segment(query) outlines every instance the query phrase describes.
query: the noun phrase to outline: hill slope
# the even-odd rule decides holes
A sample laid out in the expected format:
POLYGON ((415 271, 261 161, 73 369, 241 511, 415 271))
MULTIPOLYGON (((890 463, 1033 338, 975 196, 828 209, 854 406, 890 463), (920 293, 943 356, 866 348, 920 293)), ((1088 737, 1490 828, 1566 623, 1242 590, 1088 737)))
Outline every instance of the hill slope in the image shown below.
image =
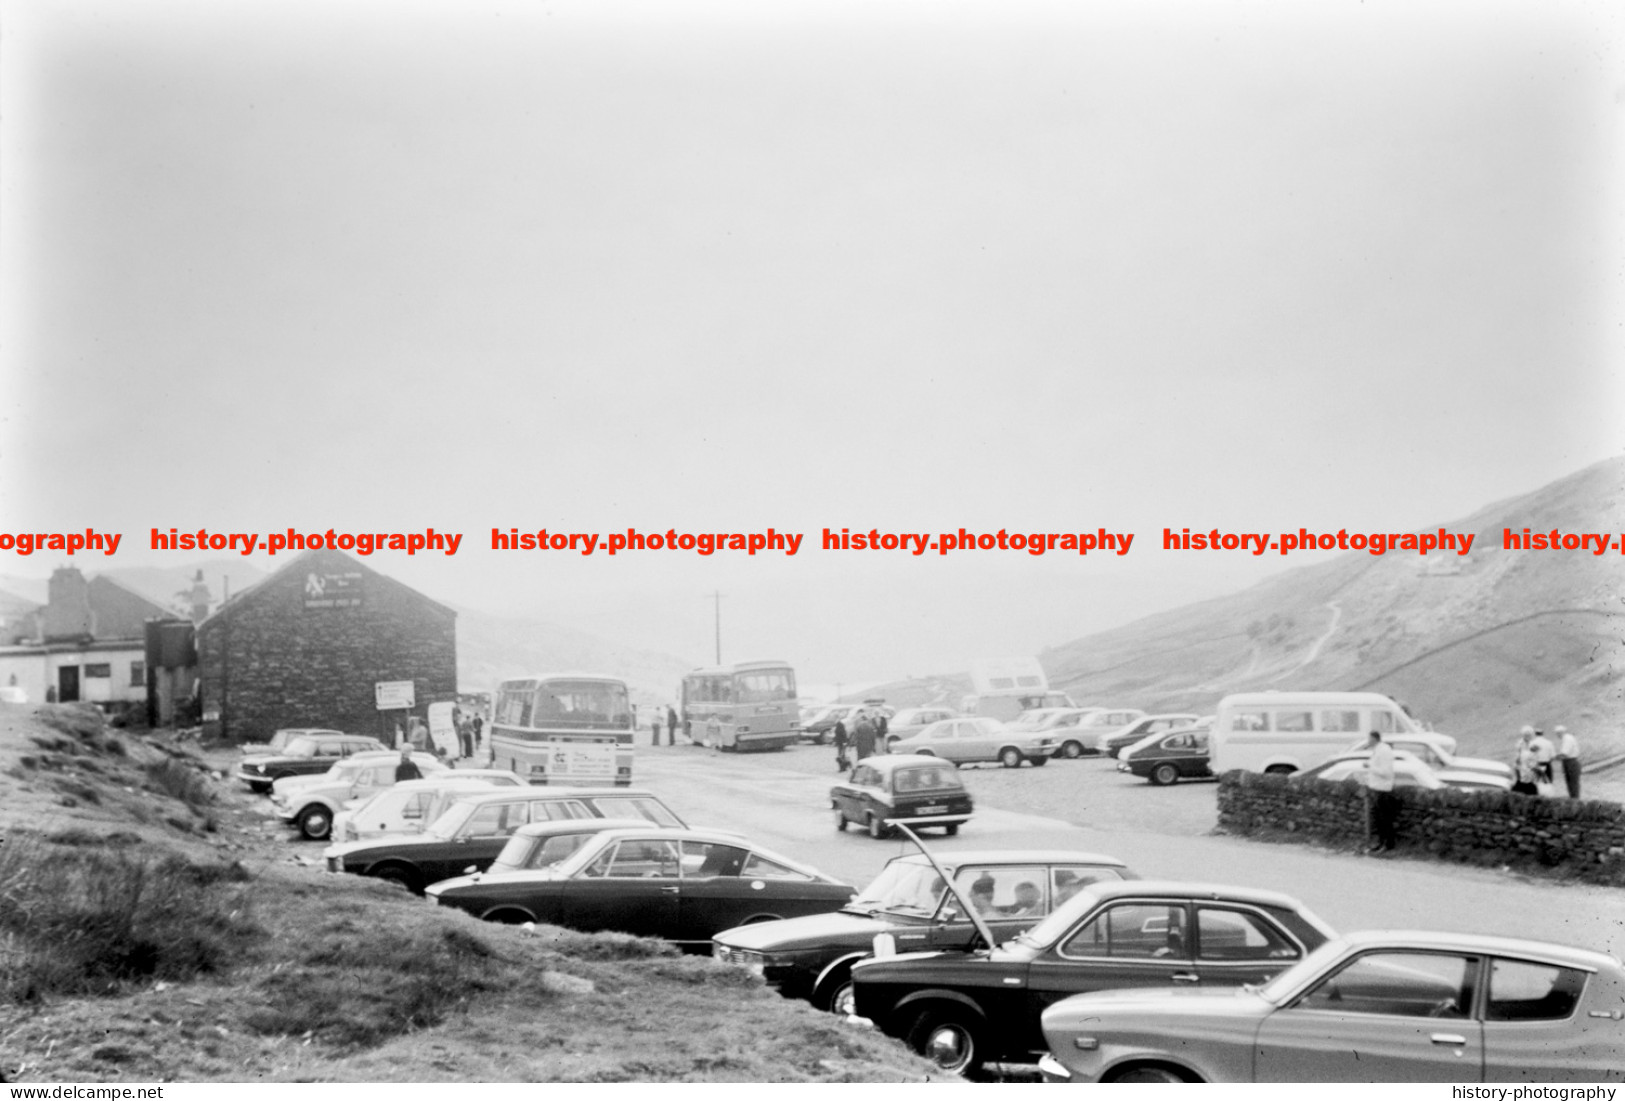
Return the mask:
POLYGON ((1406 702, 1417 715, 1462 738, 1464 746, 1499 753, 1524 722, 1566 723, 1579 733, 1590 757, 1625 742, 1625 558, 1615 549, 1600 557, 1587 552, 1502 550, 1502 530, 1625 533, 1625 456, 1605 461, 1523 496, 1491 504, 1464 519, 1433 526, 1476 533, 1471 554, 1429 569, 1439 555, 1349 553, 1277 576, 1239 593, 1166 612, 1046 651, 1041 657, 1052 682, 1081 701, 1123 703, 1153 709, 1209 711, 1226 692, 1275 689, 1366 689, 1386 692, 1406 702))

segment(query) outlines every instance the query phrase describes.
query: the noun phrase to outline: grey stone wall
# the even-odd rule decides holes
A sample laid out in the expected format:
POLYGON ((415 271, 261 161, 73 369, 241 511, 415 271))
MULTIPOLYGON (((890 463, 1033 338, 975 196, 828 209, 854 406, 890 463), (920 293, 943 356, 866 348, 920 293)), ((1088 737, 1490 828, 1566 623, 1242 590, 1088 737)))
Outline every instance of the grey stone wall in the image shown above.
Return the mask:
POLYGON ((309 551, 224 606, 197 628, 202 713, 220 712, 219 721, 205 721, 205 735, 237 742, 262 740, 278 727, 317 726, 381 737, 387 744, 386 722, 375 708, 374 684, 381 681, 414 681, 417 716, 423 716, 428 703, 456 699, 455 612, 337 551, 309 551))
MULTIPOLYGON (((1456 862, 1544 870, 1625 886, 1625 806, 1612 802, 1535 797, 1488 791, 1402 789, 1396 792, 1400 805, 1398 828, 1400 850, 1456 862)), ((1224 833, 1281 840, 1295 840, 1353 850, 1366 844, 1366 801, 1364 787, 1352 780, 1334 783, 1236 771, 1220 777, 1217 824, 1224 833)))

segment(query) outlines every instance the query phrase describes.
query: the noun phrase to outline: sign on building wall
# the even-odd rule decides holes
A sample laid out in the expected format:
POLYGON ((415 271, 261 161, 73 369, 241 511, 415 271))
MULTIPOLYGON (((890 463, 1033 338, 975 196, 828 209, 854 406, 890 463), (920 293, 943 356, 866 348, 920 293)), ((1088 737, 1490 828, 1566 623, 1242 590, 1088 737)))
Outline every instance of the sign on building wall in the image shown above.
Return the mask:
POLYGON ((360 571, 312 571, 307 574, 304 587, 304 605, 306 609, 351 608, 360 607, 362 603, 363 575, 360 571))
POLYGON ((381 711, 394 710, 411 710, 415 705, 414 681, 398 681, 394 682, 375 682, 376 709, 381 711))

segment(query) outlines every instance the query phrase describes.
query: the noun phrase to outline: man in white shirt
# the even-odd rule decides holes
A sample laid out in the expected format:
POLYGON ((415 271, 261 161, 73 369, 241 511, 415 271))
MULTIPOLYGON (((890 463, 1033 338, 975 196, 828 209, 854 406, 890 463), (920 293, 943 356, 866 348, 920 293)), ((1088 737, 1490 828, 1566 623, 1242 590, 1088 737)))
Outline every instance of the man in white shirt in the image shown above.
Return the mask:
POLYGON ((1556 757, 1566 784, 1568 797, 1576 799, 1580 798, 1581 784, 1581 768, 1580 753, 1576 737, 1564 726, 1559 724, 1554 731, 1558 738, 1556 757))
POLYGON ((1552 766, 1555 755, 1555 748, 1550 740, 1546 738, 1542 728, 1537 727, 1529 746, 1535 758, 1537 783, 1550 785, 1553 781, 1553 770, 1552 766))
POLYGON ((1370 757, 1367 764, 1367 786, 1372 795, 1371 830, 1374 839, 1368 851, 1393 851, 1397 845, 1398 801, 1394 793, 1396 765, 1392 748, 1383 740, 1380 732, 1373 730, 1370 734, 1370 757))

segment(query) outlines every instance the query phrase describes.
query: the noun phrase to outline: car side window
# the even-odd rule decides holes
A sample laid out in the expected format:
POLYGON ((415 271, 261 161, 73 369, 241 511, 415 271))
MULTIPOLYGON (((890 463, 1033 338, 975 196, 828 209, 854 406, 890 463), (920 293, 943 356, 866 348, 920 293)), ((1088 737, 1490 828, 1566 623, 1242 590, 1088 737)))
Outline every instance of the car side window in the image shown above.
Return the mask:
POLYGON ((801 872, 755 853, 751 853, 747 856, 740 874, 742 878, 786 880, 809 880, 811 877, 801 872))
POLYGON ((1083 888, 1093 883, 1117 881, 1123 877, 1114 869, 1080 865, 1076 866, 1058 866, 1052 870, 1051 910, 1059 908, 1083 888))
POLYGON ((531 820, 536 822, 581 819, 595 817, 589 808, 578 800, 537 800, 531 804, 531 820))
POLYGON ((738 877, 749 854, 748 850, 737 846, 683 840, 681 844, 683 876, 696 878, 738 877))
POLYGON ((432 792, 415 792, 407 799, 401 811, 401 816, 406 819, 423 819, 432 800, 432 792))
POLYGON ((1298 951, 1287 937, 1259 915, 1247 912, 1204 906, 1197 906, 1198 959, 1213 961, 1283 960, 1298 957, 1298 951))
POLYGON ((325 742, 317 743, 316 756, 329 757, 339 757, 344 755, 344 748, 341 743, 325 742))
POLYGON ((486 837, 509 836, 528 821, 528 806, 524 803, 500 803, 485 805, 477 808, 461 829, 461 837, 486 837))
POLYGON ((1061 954, 1067 956, 1182 960, 1190 957, 1189 939, 1186 934, 1186 914, 1184 906, 1163 904, 1130 902, 1112 906, 1100 912, 1067 938, 1060 948, 1061 954))
POLYGON ((612 850, 601 855, 585 870, 586 874, 614 878, 678 878, 680 863, 676 847, 671 841, 637 840, 625 840, 617 843, 612 850))
POLYGON ((1472 1006, 1473 984, 1478 958, 1445 953, 1399 952, 1376 951, 1364 954, 1322 981, 1300 998, 1295 1007, 1339 1013, 1450 1019, 1464 1018, 1472 1006))
POLYGON ((1488 998, 1485 1015, 1486 1021, 1562 1020, 1572 1016, 1579 1004, 1586 980, 1585 972, 1575 969, 1523 961, 1495 959, 1491 963, 1488 998))

